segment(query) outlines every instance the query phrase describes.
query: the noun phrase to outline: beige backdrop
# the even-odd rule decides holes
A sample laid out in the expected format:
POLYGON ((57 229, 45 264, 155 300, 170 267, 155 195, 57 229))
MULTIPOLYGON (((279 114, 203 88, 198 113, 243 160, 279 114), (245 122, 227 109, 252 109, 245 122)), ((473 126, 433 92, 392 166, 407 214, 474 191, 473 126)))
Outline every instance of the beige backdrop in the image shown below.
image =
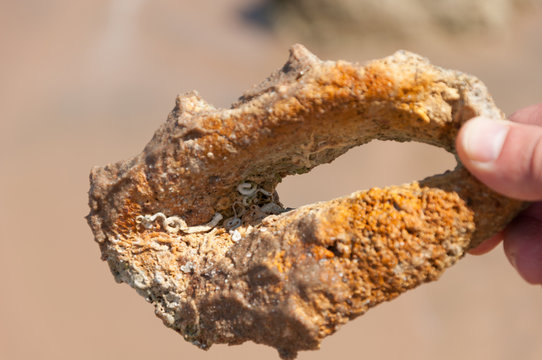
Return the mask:
MULTIPOLYGON (((247 88, 260 81, 287 59, 287 49, 296 37, 285 39, 244 21, 240 13, 255 1, 247 0, 80 0, 0 0, 0 316, 0 359, 277 359, 274 349, 250 343, 233 347, 218 345, 205 352, 189 344, 155 318, 152 307, 126 285, 115 284, 83 217, 87 214, 88 173, 91 167, 131 157, 140 151, 173 106, 176 94, 194 89, 215 106, 227 106, 247 88)), ((542 288, 526 285, 511 268, 499 248, 485 257, 468 256, 435 283, 428 284, 374 309, 344 327, 323 342, 321 351, 300 353, 300 359, 538 359, 542 359, 542 288)), ((456 39, 430 36, 407 42, 366 41, 324 44, 306 43, 321 58, 363 61, 390 54, 400 47, 428 56, 433 63, 475 74, 487 84, 499 105, 507 114, 524 105, 542 101, 542 11, 533 11, 514 21, 514 27, 493 35, 474 34, 456 39)), ((414 144, 375 143, 352 151, 330 165, 322 166, 310 174, 286 179, 279 189, 282 201, 292 206, 330 198, 371 186, 405 182, 453 167, 453 157, 433 148, 414 144)))

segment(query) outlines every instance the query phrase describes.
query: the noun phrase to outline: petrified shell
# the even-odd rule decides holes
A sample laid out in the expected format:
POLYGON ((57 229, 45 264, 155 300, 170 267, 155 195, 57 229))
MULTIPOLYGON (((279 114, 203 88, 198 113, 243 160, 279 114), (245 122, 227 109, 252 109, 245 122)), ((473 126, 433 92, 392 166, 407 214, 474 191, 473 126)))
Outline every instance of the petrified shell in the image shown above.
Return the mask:
POLYGON ((293 46, 287 63, 259 86, 243 95, 230 109, 215 109, 194 92, 179 97, 166 123, 161 126, 141 154, 130 160, 92 169, 91 178, 89 223, 116 280, 130 285, 153 304, 158 316, 187 340, 205 349, 215 343, 239 344, 248 340, 276 347, 283 358, 293 358, 299 350, 318 349, 320 340, 368 309, 422 283, 436 279, 468 249, 499 230, 523 207, 522 203, 499 196, 474 179, 460 164, 454 171, 406 185, 357 192, 346 197, 293 209, 283 209, 274 188, 287 175, 306 172, 320 164, 330 162, 351 148, 374 139, 426 142, 454 152, 454 139, 461 124, 475 115, 502 118, 482 83, 474 77, 430 65, 425 58, 403 51, 363 66, 342 62, 321 61, 300 45, 293 46))

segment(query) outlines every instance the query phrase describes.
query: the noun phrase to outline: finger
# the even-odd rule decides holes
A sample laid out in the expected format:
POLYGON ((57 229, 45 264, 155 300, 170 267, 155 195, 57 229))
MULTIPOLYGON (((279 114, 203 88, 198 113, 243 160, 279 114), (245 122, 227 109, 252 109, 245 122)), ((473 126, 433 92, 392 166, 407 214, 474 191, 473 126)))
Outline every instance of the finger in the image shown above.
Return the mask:
POLYGON ((532 105, 521 109, 515 112, 510 116, 510 120, 514 122, 526 124, 542 126, 542 103, 534 105, 532 105))
POLYGON ((516 123, 510 121, 496 120, 481 117, 477 117, 470 120, 461 128, 457 138, 456 145, 457 152, 462 162, 473 175, 494 190, 506 196, 523 200, 532 201, 542 200, 542 126, 516 123))
MULTIPOLYGON (((482 255, 488 253, 501 243, 504 237, 504 232, 499 232, 490 238, 486 240, 476 247, 468 250, 468 253, 472 255, 482 255)), ((536 219, 542 222, 542 202, 538 202, 531 205, 520 214, 520 216, 528 216, 532 218, 536 219)))
POLYGON ((510 262, 524 279, 531 284, 542 284, 542 220, 523 214, 518 217, 509 225, 504 234, 504 247, 505 253, 510 262))
POLYGON ((542 222, 542 202, 537 202, 532 204, 520 214, 523 216, 527 216, 533 218, 542 222))
POLYGON ((503 238, 503 233, 499 233, 486 240, 476 247, 468 250, 468 253, 472 255, 482 255, 492 250, 498 245, 499 245, 503 238))

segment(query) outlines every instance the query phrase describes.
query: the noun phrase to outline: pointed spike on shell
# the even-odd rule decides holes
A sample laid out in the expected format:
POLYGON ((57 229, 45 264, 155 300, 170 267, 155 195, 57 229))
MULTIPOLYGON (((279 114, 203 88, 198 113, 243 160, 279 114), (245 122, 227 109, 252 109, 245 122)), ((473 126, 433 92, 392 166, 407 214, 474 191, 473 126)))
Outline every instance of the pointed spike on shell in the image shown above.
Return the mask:
POLYGON ((216 109, 201 97, 197 91, 194 90, 177 96, 176 101, 175 109, 179 114, 186 113, 197 113, 201 112, 205 110, 211 110, 216 109))
POLYGON ((304 46, 300 44, 294 44, 289 50, 290 54, 287 63, 296 64, 310 64, 319 63, 320 59, 316 55, 311 52, 304 46))

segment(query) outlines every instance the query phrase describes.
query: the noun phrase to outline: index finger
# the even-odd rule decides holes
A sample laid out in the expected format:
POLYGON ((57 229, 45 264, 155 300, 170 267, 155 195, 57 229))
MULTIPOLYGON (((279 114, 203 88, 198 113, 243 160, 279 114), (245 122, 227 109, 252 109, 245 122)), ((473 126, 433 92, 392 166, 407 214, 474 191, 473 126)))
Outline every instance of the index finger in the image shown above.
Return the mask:
POLYGON ((512 114, 509 118, 511 121, 519 123, 542 126, 542 103, 537 104, 533 105, 518 110, 512 114))

